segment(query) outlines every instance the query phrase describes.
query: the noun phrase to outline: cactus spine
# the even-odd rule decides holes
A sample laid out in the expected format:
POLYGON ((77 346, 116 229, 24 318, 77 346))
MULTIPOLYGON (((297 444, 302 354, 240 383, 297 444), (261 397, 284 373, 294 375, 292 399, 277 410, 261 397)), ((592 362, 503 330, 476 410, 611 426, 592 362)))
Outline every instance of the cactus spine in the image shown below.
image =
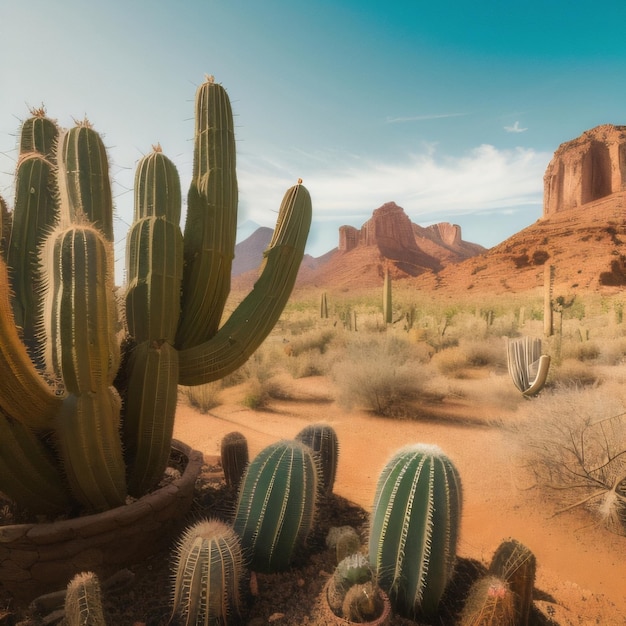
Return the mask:
POLYGON ((96 574, 92 572, 82 572, 73 577, 67 587, 65 602, 65 619, 68 626, 106 626, 103 610, 100 582, 96 574))
POLYGON ((309 447, 318 456, 320 471, 320 485, 322 493, 329 496, 332 492, 336 476, 338 462, 339 446, 337 435, 335 431, 330 425, 324 424, 311 424, 300 431, 296 436, 296 440, 300 441, 309 447))
POLYGON ((221 462, 227 487, 235 491, 238 489, 249 461, 249 454, 247 441, 244 435, 238 432, 231 432, 224 436, 221 442, 221 462))
POLYGON ((442 595, 452 575, 455 563, 461 511, 461 487, 459 475, 453 464, 436 445, 414 444, 401 449, 387 462, 378 480, 372 515, 369 542, 369 558, 382 589, 389 593, 392 604, 399 613, 410 618, 423 615, 430 618, 435 614, 442 595))
POLYGON ((243 574, 243 563, 240 539, 229 525, 217 520, 203 520, 190 527, 184 532, 178 545, 174 561, 173 596, 173 616, 179 619, 183 624, 203 626, 227 624, 240 618, 242 612, 241 589, 243 574))
MULTIPOLYGON (((55 125, 40 112, 22 128, 23 163, 39 170, 37 191, 16 204, 11 236, 5 233, 9 220, 2 219, 2 240, 37 243, 35 274, 29 254, 6 251, 9 267, 0 254, 0 376, 5 383, 0 389, 0 489, 37 513, 56 512, 78 502, 86 509, 106 509, 124 502, 127 491, 138 497, 155 485, 163 474, 171 444, 177 385, 203 384, 221 378, 243 364, 271 331, 291 293, 304 251, 311 220, 311 201, 307 190, 299 183, 286 192, 261 276, 250 293, 220 328, 233 254, 237 196, 232 115, 226 92, 211 80, 198 88, 194 171, 184 240, 180 231, 180 184, 173 164, 157 149, 141 161, 136 178, 135 219, 128 238, 127 256, 129 283, 125 301, 126 315, 119 320, 113 282, 113 219, 107 155, 101 139, 87 121, 51 140, 55 125), (12 299, 9 271, 17 282, 32 275, 31 288, 41 283, 47 295, 39 302, 12 299), (26 329, 25 319, 42 319, 33 347, 26 348, 15 322, 21 315, 20 326, 26 329), (119 338, 126 322, 129 334, 121 354, 119 338), (50 185, 44 169, 57 158, 50 185), (49 207, 54 207, 53 228, 40 226, 49 223, 49 207), (43 362, 35 361, 43 351, 48 371, 42 374, 43 362), (50 452, 49 441, 59 453, 59 463, 50 452)), ((27 174, 18 172, 17 183, 30 193, 27 174)))
POLYGON ((505 581, 514 594, 516 603, 519 626, 529 626, 532 606, 532 597, 536 573, 536 557, 528 548, 515 539, 510 539, 502 542, 495 552, 489 567, 489 573, 505 581))
POLYGON ((241 538, 244 549, 252 570, 267 573, 282 571, 288 568, 297 548, 302 547, 312 527, 316 509, 316 503, 319 486, 318 471, 312 451, 302 443, 294 441, 280 441, 265 448, 249 464, 242 482, 235 514, 234 528, 241 538))

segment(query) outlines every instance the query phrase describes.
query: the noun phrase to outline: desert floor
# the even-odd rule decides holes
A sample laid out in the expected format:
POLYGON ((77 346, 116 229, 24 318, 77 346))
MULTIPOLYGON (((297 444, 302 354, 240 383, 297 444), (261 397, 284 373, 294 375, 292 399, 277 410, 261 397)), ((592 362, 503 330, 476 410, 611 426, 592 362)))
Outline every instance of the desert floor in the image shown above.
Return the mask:
POLYGON ((626 623, 626 539, 596 525, 588 513, 580 509, 554 516, 554 505, 543 500, 541 494, 527 486, 517 468, 509 435, 501 425, 507 416, 498 408, 498 423, 491 422, 490 408, 459 400, 445 401, 425 407, 424 417, 417 420, 381 418, 358 410, 346 411, 337 405, 331 382, 322 376, 292 380, 289 400, 272 400, 268 409, 256 411, 245 408, 239 401, 237 388, 224 390, 220 405, 203 415, 181 400, 177 415, 175 436, 209 456, 219 455, 220 440, 227 432, 238 431, 247 436, 251 458, 265 446, 280 439, 292 438, 308 423, 327 422, 336 430, 340 443, 339 467, 334 491, 368 510, 372 503, 378 474, 391 454, 405 444, 419 442, 437 444, 447 453, 459 470, 464 485, 464 504, 459 555, 488 562, 502 539, 513 537, 529 547, 537 556, 536 604, 559 624, 612 626, 626 623))

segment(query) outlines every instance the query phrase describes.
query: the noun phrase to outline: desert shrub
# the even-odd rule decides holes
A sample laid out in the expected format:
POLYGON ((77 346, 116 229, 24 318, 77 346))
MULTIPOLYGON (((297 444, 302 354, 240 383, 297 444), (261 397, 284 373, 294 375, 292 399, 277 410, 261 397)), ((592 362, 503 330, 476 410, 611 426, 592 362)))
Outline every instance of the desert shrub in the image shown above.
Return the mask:
POLYGON ((464 370, 468 367, 467 356, 463 350, 458 346, 453 346, 442 350, 433 355, 432 359, 432 363, 443 375, 455 378, 464 376, 464 370))
POLYGON ((206 413, 217 406, 221 403, 220 396, 222 385, 221 380, 209 383, 190 387, 180 387, 183 396, 187 399, 188 404, 202 413, 206 413))
POLYGON ((285 367, 292 377, 296 379, 314 376, 323 376, 328 374, 332 366, 333 360, 328 352, 323 354, 317 351, 307 351, 301 353, 297 356, 291 356, 287 361, 285 367))
POLYGON ((349 345, 344 359, 334 364, 332 371, 332 378, 339 390, 338 402, 347 409, 359 406, 372 411, 378 415, 395 416, 406 414, 410 404, 422 391, 430 372, 427 366, 408 360, 410 353, 410 346, 406 340, 402 341, 393 336, 383 335, 373 339, 359 340, 349 345))
POLYGON ((550 372, 548 381, 550 385, 565 387, 581 387, 597 385, 600 381, 600 378, 595 369, 590 364, 573 359, 564 359, 560 365, 552 366, 550 372))
POLYGON ((327 349, 329 345, 335 337, 336 331, 332 328, 316 328, 300 334, 288 341, 285 345, 285 352, 290 356, 298 356, 304 352, 313 351, 323 354, 327 349))
POLYGON ((626 337, 619 337, 612 340, 599 343, 600 353, 598 357, 598 361, 603 364, 613 366, 621 364, 624 360, 626 356, 626 337))
POLYGON ((522 419, 517 426, 520 456, 537 485, 556 499, 559 513, 581 506, 587 508, 610 529, 623 533, 626 521, 626 417, 621 389, 611 389, 601 386, 593 389, 557 387, 526 403, 522 411, 522 419))
POLYGON ((506 366, 506 350, 502 339, 498 338, 488 338, 490 339, 480 341, 469 339, 461 340, 459 347, 464 354, 468 365, 478 367, 502 367, 506 366))
POLYGON ((565 359, 572 359, 580 361, 588 361, 597 359, 600 355, 601 351, 600 346, 594 341, 569 341, 563 343, 562 350, 562 357, 565 359))

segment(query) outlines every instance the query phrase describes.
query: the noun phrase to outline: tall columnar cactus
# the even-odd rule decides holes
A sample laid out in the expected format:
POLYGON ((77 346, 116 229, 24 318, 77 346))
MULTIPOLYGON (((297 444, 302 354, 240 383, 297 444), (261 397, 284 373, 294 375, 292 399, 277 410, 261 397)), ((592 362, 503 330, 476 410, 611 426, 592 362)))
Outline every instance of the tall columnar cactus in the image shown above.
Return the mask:
POLYGON ((537 564, 535 556, 530 549, 515 539, 510 539, 502 542, 495 552, 489 567, 489 573, 501 579, 508 584, 515 597, 518 618, 516 623, 520 626, 527 626, 531 623, 532 599, 535 581, 537 564))
POLYGON ((220 449, 222 466, 226 484, 229 488, 235 491, 238 489, 249 461, 249 453, 247 440, 243 434, 239 432, 232 432, 225 435, 222 439, 220 449))
POLYGON ((389 324, 393 323, 392 300, 392 280, 387 267, 385 270, 383 286, 383 317, 384 323, 389 324))
POLYGON ((297 549, 302 547, 312 527, 315 514, 319 486, 318 469, 312 452, 308 446, 296 441, 280 441, 265 448, 250 462, 242 482, 235 514, 234 529, 241 537, 245 555, 252 570, 267 573, 281 571, 288 568, 297 549))
POLYGON ((64 605, 65 613, 65 623, 69 626, 106 626, 103 609, 100 583, 97 575, 92 572, 81 572, 72 578, 67 587, 64 605))
POLYGON ((16 198, 11 237, 6 236, 2 220, 2 238, 22 246, 0 259, 0 379, 0 490, 37 513, 71 511, 77 504, 88 510, 102 510, 124 503, 127 493, 139 497, 158 483, 166 466, 171 442, 178 384, 193 385, 216 381, 244 364, 273 328, 294 286, 311 222, 311 199, 300 181, 285 193, 260 277, 252 291, 222 324, 233 252, 237 202, 232 114, 225 89, 208 79, 197 91, 194 166, 185 236, 180 233, 181 202, 179 177, 173 164, 158 148, 139 162, 135 184, 135 216, 127 241, 128 283, 122 316, 119 312, 113 281, 113 219, 107 155, 102 140, 87 121, 54 137, 56 125, 39 112, 23 125, 16 198), (17 293, 28 281, 37 298, 17 293), (37 320, 38 334, 26 330, 34 325, 24 320, 37 320), (33 333, 37 345, 26 347, 33 333))
POLYGON ((409 618, 420 616, 431 617, 436 613, 440 599, 452 575, 455 564, 462 503, 460 479, 457 470, 441 449, 433 445, 415 444, 399 449, 386 464, 378 480, 370 524, 369 547, 369 558, 382 589, 388 592, 393 605, 397 612, 409 618))
POLYGON ((507 362, 509 373, 516 387, 526 396, 535 395, 541 391, 546 383, 551 360, 549 355, 542 355, 542 349, 541 340, 537 338, 523 337, 516 339, 507 339, 507 362))
POLYGON ((300 431, 295 438, 311 448, 318 457, 320 472, 320 485, 322 493, 329 495, 332 493, 337 471, 339 451, 339 445, 337 435, 334 429, 328 424, 318 423, 320 424, 311 424, 300 431))
POLYGON ((241 591, 244 569, 240 539, 230 525, 218 520, 201 520, 185 530, 178 544, 173 565, 173 616, 179 623, 191 626, 217 626, 237 622, 241 618, 242 608, 241 591))

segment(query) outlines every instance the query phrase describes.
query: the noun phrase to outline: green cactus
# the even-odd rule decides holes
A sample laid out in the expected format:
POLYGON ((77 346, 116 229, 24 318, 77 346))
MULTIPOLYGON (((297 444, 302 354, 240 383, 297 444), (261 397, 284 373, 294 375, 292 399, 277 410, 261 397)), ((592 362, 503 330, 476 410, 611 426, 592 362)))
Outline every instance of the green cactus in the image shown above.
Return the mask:
POLYGON ((459 626, 517 626, 518 622, 516 613, 515 596, 505 582, 494 576, 486 576, 477 580, 471 587, 459 620, 459 626))
POLYGON ((348 590, 355 585, 364 584, 373 580, 373 572, 368 560, 362 553, 357 552, 342 559, 337 565, 329 582, 327 590, 327 600, 330 608, 336 615, 340 615, 348 590))
POLYGON ((127 241, 128 286, 120 316, 113 281, 113 219, 107 155, 101 138, 87 121, 50 139, 57 126, 40 111, 22 127, 20 163, 11 236, 3 218, 1 238, 16 243, 0 261, 0 376, 5 383, 0 390, 0 489, 36 513, 55 513, 79 505, 86 510, 104 510, 124 503, 127 493, 139 497, 155 486, 163 475, 171 446, 178 385, 195 385, 216 381, 244 364, 271 331, 291 295, 311 223, 311 199, 301 181, 286 192, 261 275, 251 292, 220 326, 229 289, 230 262, 233 257, 237 202, 232 114, 225 89, 208 79, 197 91, 194 167, 184 239, 180 230, 181 201, 179 177, 173 164, 157 149, 140 161, 136 177, 135 216, 127 241), (29 279, 31 294, 20 296, 12 285, 25 285, 29 279), (26 330, 36 325, 23 320, 37 320, 37 333, 26 330), (35 345, 26 347, 32 333, 35 345))
POLYGON ((311 448, 318 457, 320 470, 320 487, 323 494, 330 495, 332 492, 336 476, 338 462, 339 446, 337 435, 334 429, 330 425, 321 423, 308 425, 298 433, 295 438, 311 448))
POLYGON ((331 527, 326 538, 326 545, 329 549, 334 550, 336 563, 340 562, 345 558, 358 552, 361 547, 361 538, 355 529, 351 526, 347 526, 331 527))
POLYGON ((326 292, 323 292, 321 296, 320 309, 320 316, 323 320, 328 318, 328 305, 327 296, 326 292))
POLYGON ((525 546, 514 538, 502 542, 495 552, 489 567, 489 573, 505 581, 515 596, 518 619, 516 623, 520 626, 529 626, 530 623, 537 563, 534 554, 525 546))
POLYGON ((229 524, 216 520, 203 520, 186 529, 178 544, 173 565, 173 617, 190 626, 215 626, 237 622, 243 610, 241 591, 244 569, 240 539, 229 524))
POLYGON ((252 570, 267 573, 287 570, 296 551, 303 546, 313 524, 319 487, 317 466, 311 449, 298 441, 280 441, 263 449, 249 464, 241 484, 234 522, 234 529, 240 536, 252 570))
POLYGON ((460 479, 457 470, 441 449, 434 445, 414 444, 398 450, 386 464, 378 480, 370 526, 369 545, 369 558, 382 589, 388 592, 392 603, 397 612, 406 617, 424 616, 430 618, 436 614, 440 599, 453 573, 462 504, 460 479))
POLYGON ((92 572, 81 572, 72 578, 67 587, 64 605, 66 626, 105 626, 106 622, 104 616, 100 583, 96 574, 92 572))
POLYGON ((238 432, 232 432, 225 435, 221 442, 221 462, 224 473, 225 481, 227 486, 234 491, 238 490, 240 484, 249 460, 249 454, 247 441, 244 435, 238 432))

